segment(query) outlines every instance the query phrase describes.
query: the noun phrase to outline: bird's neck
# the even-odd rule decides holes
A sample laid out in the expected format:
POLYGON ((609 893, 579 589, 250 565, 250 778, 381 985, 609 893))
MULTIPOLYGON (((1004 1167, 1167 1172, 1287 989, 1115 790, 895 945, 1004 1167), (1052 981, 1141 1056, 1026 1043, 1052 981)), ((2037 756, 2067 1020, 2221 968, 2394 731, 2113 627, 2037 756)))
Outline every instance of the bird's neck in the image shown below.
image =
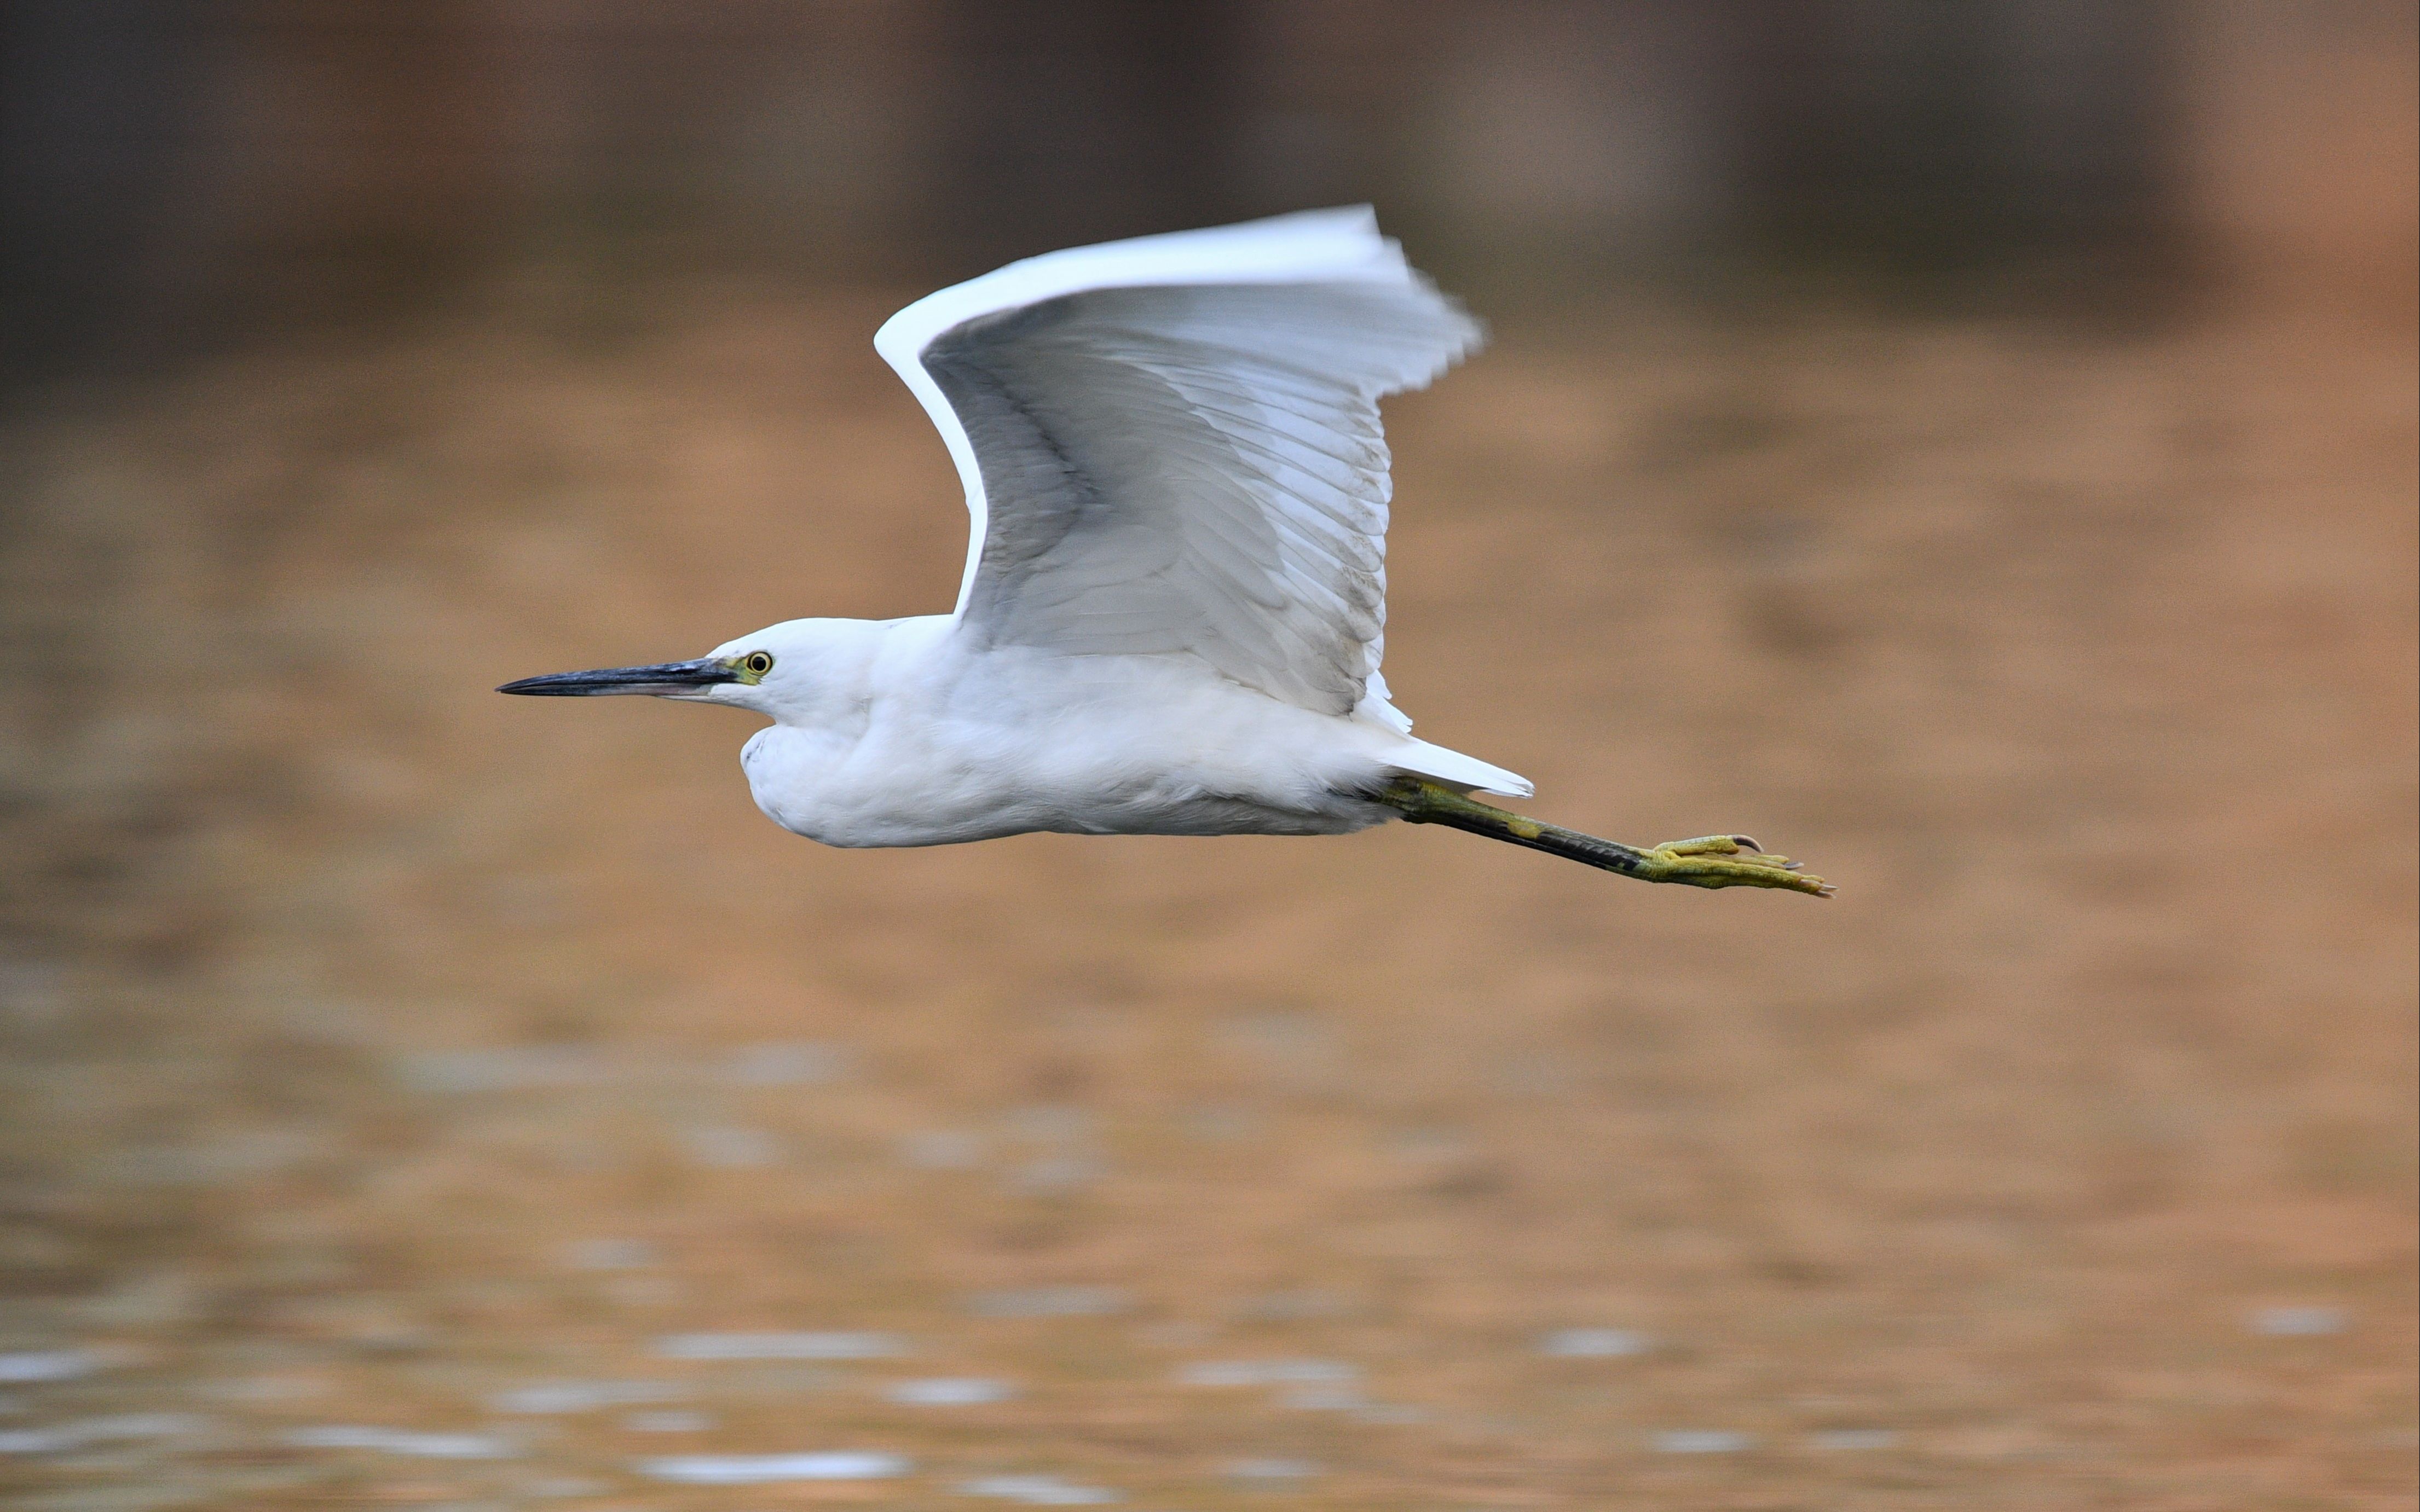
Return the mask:
POLYGON ((844 734, 861 733, 879 695, 914 687, 916 671, 938 639, 933 627, 947 631, 947 619, 931 618, 882 621, 821 619, 788 622, 767 632, 767 641, 788 674, 767 682, 764 711, 779 723, 795 728, 844 734))

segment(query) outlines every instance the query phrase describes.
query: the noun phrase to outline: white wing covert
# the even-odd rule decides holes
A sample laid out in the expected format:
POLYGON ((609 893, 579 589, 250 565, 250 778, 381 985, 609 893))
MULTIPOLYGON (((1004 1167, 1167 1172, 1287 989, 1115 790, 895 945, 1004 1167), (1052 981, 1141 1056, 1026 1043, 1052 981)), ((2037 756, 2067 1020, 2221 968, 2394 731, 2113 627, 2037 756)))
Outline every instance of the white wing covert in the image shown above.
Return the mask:
POLYGON ((1384 620, 1384 544, 1391 486, 1377 399, 1427 382, 1479 343, 1479 326, 1411 269, 1365 209, 1321 212, 1062 253, 1022 263, 918 301, 885 326, 876 345, 925 403, 957 459, 976 527, 957 611, 963 633, 1076 654, 1192 653, 1232 680, 1307 709, 1342 716, 1356 709, 1404 729, 1378 675, 1384 620))

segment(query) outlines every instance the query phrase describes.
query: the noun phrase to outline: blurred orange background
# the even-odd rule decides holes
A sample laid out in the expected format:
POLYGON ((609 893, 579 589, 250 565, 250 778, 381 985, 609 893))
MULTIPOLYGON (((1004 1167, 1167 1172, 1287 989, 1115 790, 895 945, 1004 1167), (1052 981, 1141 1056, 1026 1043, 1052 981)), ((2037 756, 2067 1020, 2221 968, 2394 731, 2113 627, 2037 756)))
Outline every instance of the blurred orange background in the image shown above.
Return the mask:
POLYGON ((5 59, 0 760, 0 1491, 24 1509, 1086 1504, 1218 1508, 2409 1506, 2415 1490, 2415 38, 2411 8, 2380 3, 1232 4, 108 4, 16 9, 5 59), (1636 841, 1738 826, 1810 861, 1838 900, 1649 888, 1432 828, 1322 841, 1028 838, 917 853, 824 851, 763 822, 736 767, 745 721, 671 706, 498 700, 508 676, 685 656, 778 618, 940 611, 963 560, 965 517, 939 439, 867 344, 885 314, 928 288, 1053 246, 1362 198, 1497 334, 1471 365, 1388 410, 1397 460, 1388 676, 1425 734, 1535 777, 1540 814, 1636 841), (787 1479, 711 1484, 789 1453, 787 1479))

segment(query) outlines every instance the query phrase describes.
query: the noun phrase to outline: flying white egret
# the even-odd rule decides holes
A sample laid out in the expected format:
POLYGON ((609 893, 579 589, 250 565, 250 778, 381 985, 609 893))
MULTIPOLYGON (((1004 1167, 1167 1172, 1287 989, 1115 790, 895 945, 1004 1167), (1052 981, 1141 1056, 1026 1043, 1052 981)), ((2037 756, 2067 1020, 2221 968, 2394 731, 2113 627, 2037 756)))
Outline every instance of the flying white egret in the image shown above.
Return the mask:
POLYGON ((1475 758, 1414 738, 1381 678, 1385 534, 1391 487, 1377 400, 1427 383, 1481 343, 1480 326, 1414 270, 1364 206, 1067 250, 1018 262, 911 303, 882 326, 875 344, 929 412, 958 468, 972 519, 971 546, 954 612, 885 621, 797 619, 734 640, 695 660, 523 678, 499 691, 537 695, 641 694, 738 706, 768 717, 740 758, 756 804, 782 827, 836 847, 921 846, 1044 831, 1093 834, 1338 834, 1396 819, 1450 825, 1652 882, 1831 891, 1744 836, 1714 836, 1638 849, 1481 804, 1470 793, 1528 796, 1528 780, 1475 758))

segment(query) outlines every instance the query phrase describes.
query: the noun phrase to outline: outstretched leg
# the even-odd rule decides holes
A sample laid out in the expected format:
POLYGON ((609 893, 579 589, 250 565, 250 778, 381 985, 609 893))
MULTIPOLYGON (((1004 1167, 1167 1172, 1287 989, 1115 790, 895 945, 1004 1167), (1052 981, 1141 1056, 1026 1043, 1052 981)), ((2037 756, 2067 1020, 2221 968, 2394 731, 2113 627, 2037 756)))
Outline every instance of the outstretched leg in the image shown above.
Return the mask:
POLYGON ((1409 822, 1439 824, 1561 856, 1644 881, 1715 888, 1739 886, 1790 889, 1823 897, 1834 892, 1833 885, 1797 871, 1797 862, 1763 852, 1745 836, 1715 836, 1675 841, 1642 849, 1598 838, 1490 806, 1427 779, 1403 775, 1372 795, 1374 800, 1397 810, 1409 822))

